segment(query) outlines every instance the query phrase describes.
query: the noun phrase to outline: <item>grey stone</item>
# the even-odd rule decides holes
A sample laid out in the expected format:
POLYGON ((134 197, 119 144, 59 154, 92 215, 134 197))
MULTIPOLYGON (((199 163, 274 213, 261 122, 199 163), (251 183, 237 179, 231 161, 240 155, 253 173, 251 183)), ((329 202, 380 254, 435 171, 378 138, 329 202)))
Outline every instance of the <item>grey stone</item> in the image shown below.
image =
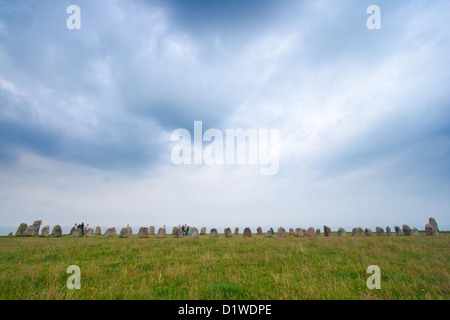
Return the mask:
POLYGON ((272 237, 273 236, 272 232, 268 231, 264 234, 264 237, 272 237))
POLYGON ((93 229, 89 227, 88 226, 85 230, 85 234, 87 237, 91 237, 94 236, 94 229, 93 229))
POLYGON ((306 236, 309 237, 314 237, 316 236, 316 232, 314 228, 312 227, 310 227, 306 232, 306 236))
POLYGON ((294 237, 295 233, 295 232, 293 228, 290 228, 289 231, 289 235, 293 235, 294 237))
POLYGON ((224 231, 225 237, 227 238, 231 238, 232 236, 232 232, 230 228, 226 228, 224 231))
POLYGON ((286 238, 287 234, 284 228, 280 227, 278 230, 278 237, 281 238, 286 238))
POLYGON ((435 231, 435 235, 439 235, 439 230, 438 225, 434 218, 430 217, 429 220, 429 224, 432 225, 435 231))
POLYGON ((341 237, 345 237, 347 236, 347 232, 344 230, 346 229, 340 228, 338 230, 338 236, 341 237))
POLYGON ((395 230, 396 236, 404 236, 404 234, 402 230, 401 230, 399 226, 395 226, 394 228, 395 230))
POLYGON ((42 221, 43 220, 36 220, 38 221, 34 221, 33 225, 27 227, 27 228, 23 234, 23 236, 37 236, 39 235, 39 231, 42 221))
POLYGON ((127 238, 129 234, 129 230, 128 227, 125 227, 121 229, 119 237, 122 238, 127 238))
POLYGON ((438 236, 439 234, 437 230, 436 230, 432 224, 426 224, 425 227, 425 232, 427 236, 438 236))
POLYGON ((377 226, 376 229, 376 235, 379 236, 385 236, 385 233, 383 228, 377 226))
POLYGON ((193 238, 197 238, 199 237, 199 233, 197 228, 195 227, 194 226, 190 232, 190 236, 193 238))
POLYGON ((62 229, 60 225, 55 225, 52 231, 52 235, 55 237, 61 237, 62 235, 62 229))
POLYGON ((116 235, 116 231, 115 228, 108 228, 103 236, 106 237, 113 237, 116 235))
POLYGON ((200 233, 200 235, 205 235, 206 233, 206 227, 202 227, 200 233))
POLYGON ((409 226, 404 224, 402 227, 402 229, 403 233, 407 236, 410 236, 411 235, 411 231, 412 231, 410 227, 409 226))
POLYGON ((172 234, 173 234, 175 238, 181 238, 183 236, 182 231, 183 230, 179 227, 175 227, 173 230, 172 234))
POLYGON ((268 232, 269 232, 273 235, 274 235, 274 231, 273 228, 270 228, 268 232))
POLYGON ((252 233, 250 228, 248 227, 247 226, 244 230, 243 235, 243 237, 246 237, 251 238, 252 237, 252 233))
POLYGON ((420 236, 418 229, 414 227, 411 232, 411 236, 420 236))
POLYGON ((210 231, 210 238, 218 238, 218 233, 216 228, 212 228, 210 231))
POLYGON ((324 228, 324 235, 325 237, 329 237, 331 235, 331 231, 330 227, 329 227, 325 225, 324 228))
POLYGON ((155 233, 155 227, 154 226, 150 226, 149 230, 149 234, 152 235, 156 234, 155 233))
POLYGON ((7 235, 9 236, 13 236, 13 233, 11 232, 7 235))
POLYGON ((236 235, 240 234, 239 233, 239 229, 240 228, 236 227, 234 233, 236 235))
POLYGON ((48 225, 44 226, 41 232, 41 236, 48 237, 50 234, 50 227, 51 226, 48 225))
POLYGON ((259 227, 261 226, 257 227, 257 234, 262 234, 263 232, 261 227, 259 227))
POLYGON ((373 234, 370 228, 365 228, 364 234, 366 235, 364 236, 370 236, 370 238, 373 234))
POLYGON ((320 235, 320 229, 316 229, 316 235, 320 235))
POLYGON ((78 228, 74 230, 70 236, 73 237, 82 237, 82 233, 81 229, 78 229, 78 228))
POLYGON ((305 234, 302 228, 296 228, 294 234, 295 237, 304 237, 305 235, 305 234))
POLYGON ((28 227, 26 223, 21 223, 18 228, 15 234, 17 236, 23 236, 23 233, 26 231, 27 227, 28 227))
POLYGON ((352 236, 364 236, 365 234, 364 229, 363 231, 361 227, 357 227, 359 228, 353 228, 352 232, 352 236))
POLYGON ((148 227, 140 227, 138 235, 139 238, 148 238, 149 232, 148 227))
POLYGON ((156 238, 165 238, 166 236, 166 232, 165 228, 159 228, 157 233, 156 238))

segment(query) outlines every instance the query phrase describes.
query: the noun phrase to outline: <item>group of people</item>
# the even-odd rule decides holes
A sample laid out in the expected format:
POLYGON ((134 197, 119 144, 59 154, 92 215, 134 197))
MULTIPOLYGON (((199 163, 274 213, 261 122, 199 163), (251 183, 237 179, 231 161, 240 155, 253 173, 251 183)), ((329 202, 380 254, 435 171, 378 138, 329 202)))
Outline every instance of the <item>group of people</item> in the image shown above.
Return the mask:
POLYGON ((189 226, 187 226, 186 224, 184 225, 179 226, 181 225, 178 226, 181 228, 182 232, 182 236, 188 236, 189 230, 189 226))
POLYGON ((80 224, 75 223, 75 226, 72 228, 71 233, 72 235, 73 230, 76 229, 81 229, 82 236, 84 236, 85 228, 84 222, 83 222, 80 224))

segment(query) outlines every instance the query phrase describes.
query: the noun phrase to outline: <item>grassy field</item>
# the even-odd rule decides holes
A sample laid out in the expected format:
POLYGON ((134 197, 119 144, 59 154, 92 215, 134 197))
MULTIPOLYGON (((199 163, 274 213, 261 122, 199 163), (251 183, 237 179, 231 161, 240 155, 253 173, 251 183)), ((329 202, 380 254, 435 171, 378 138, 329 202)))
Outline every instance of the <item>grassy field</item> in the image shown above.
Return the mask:
POLYGON ((299 238, 289 236, 283 239, 276 236, 268 238, 255 234, 253 238, 243 238, 242 234, 227 239, 222 235, 213 240, 206 234, 197 239, 187 238, 176 239, 169 235, 164 239, 150 238, 138 238, 136 234, 126 238, 97 236, 90 238, 72 238, 65 235, 61 238, 25 237, 0 237, 0 299, 203 299, 286 299, 450 299, 450 293, 450 234, 444 232, 438 237, 338 237, 333 233, 331 237, 299 238), (381 270, 381 289, 369 290, 365 284, 369 275, 366 271, 369 265, 378 265, 381 270), (81 290, 68 290, 66 283, 70 275, 66 272, 68 265, 78 265, 81 271, 81 290))

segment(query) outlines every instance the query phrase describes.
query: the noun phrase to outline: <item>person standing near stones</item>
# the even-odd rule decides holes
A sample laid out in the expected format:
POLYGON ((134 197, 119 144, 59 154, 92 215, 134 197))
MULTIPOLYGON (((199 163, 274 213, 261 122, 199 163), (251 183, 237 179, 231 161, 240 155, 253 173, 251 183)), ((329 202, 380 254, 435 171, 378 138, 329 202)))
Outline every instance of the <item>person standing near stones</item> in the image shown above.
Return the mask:
POLYGON ((84 222, 82 222, 80 226, 82 234, 83 237, 84 235, 84 222))
POLYGON ((186 236, 188 236, 189 230, 189 226, 186 226, 186 236))

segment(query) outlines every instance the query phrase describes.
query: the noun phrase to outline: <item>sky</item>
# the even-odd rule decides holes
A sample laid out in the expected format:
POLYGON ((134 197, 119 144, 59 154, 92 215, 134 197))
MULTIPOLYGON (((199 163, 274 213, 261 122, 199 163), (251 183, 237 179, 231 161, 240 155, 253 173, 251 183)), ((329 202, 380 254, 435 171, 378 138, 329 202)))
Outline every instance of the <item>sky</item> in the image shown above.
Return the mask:
POLYGON ((446 0, 425 1, 319 0, 312 1, 234 0, 115 1, 97 0, 0 0, 0 226, 15 226, 41 219, 43 224, 68 226, 81 222, 95 226, 172 226, 181 224, 220 229, 228 227, 301 228, 330 226, 332 230, 357 227, 368 228, 408 225, 423 230, 430 217, 434 217, 442 230, 450 229, 450 30, 450 2, 446 0), (202 132, 214 128, 225 136, 226 130, 278 130, 279 167, 275 175, 260 175, 261 164, 175 164, 170 156, 178 142, 171 139, 174 129, 185 129, 194 137, 194 121, 202 121, 202 132), (379 5, 381 29, 369 29, 366 22, 373 15, 365 10, 371 5, 379 5), (67 9, 71 4, 80 7, 80 29, 67 28, 74 17, 67 9))

